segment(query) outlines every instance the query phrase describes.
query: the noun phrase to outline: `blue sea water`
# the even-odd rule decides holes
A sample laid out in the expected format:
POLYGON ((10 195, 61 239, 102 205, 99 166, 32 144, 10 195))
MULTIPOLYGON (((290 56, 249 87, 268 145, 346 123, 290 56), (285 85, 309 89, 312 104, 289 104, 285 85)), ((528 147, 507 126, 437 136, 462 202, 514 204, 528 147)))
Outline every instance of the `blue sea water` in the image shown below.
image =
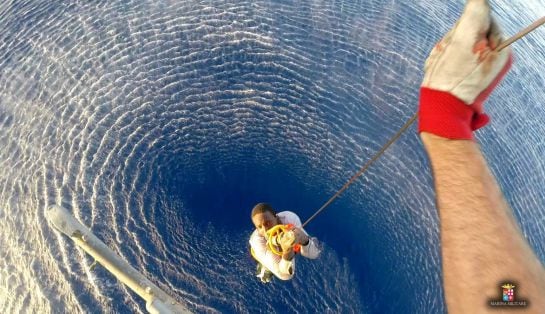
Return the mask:
MULTIPOLYGON (((255 266, 249 254, 247 241, 252 229, 249 213, 255 203, 268 202, 279 210, 294 210, 304 221, 346 182, 415 112, 423 62, 434 43, 455 23, 464 2, 422 1, 183 1, 155 0, 54 2, 42 0, 5 1, 0 4, 0 271, 0 312, 5 313, 135 313, 145 312, 144 302, 100 267, 90 271, 91 258, 47 224, 44 214, 49 204, 63 205, 133 266, 194 312, 251 313, 445 313, 441 276, 438 223, 428 162, 413 126, 363 176, 309 225, 306 230, 324 243, 324 252, 317 261, 299 260, 295 280, 262 285, 254 277, 255 266)), ((545 262, 545 201, 544 122, 545 76, 539 69, 545 56, 543 28, 513 45, 517 63, 486 106, 493 123, 477 134, 482 148, 526 236, 540 259, 545 262)), ((541 1, 493 1, 493 9, 506 34, 513 34, 545 13, 545 3, 541 1)))

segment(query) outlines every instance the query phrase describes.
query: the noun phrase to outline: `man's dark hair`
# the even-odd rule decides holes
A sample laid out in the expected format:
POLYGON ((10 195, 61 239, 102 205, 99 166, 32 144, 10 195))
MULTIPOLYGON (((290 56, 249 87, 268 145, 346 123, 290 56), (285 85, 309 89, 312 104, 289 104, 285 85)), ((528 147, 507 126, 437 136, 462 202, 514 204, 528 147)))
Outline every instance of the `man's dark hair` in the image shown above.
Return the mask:
POLYGON ((273 214, 274 215, 276 215, 276 213, 272 207, 272 206, 266 203, 260 203, 256 205, 255 205, 251 212, 251 215, 252 219, 255 215, 260 214, 262 214, 266 212, 269 212, 273 214))

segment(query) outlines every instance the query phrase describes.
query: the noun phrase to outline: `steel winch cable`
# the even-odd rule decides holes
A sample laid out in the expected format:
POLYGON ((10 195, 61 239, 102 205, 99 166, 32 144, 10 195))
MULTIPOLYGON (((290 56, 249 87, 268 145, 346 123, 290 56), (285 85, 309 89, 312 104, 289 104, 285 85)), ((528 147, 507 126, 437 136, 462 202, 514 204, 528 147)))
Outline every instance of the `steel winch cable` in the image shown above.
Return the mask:
MULTIPOLYGON (((338 197, 360 176, 392 145, 414 122, 418 118, 418 113, 415 113, 395 135, 354 175, 345 183, 341 189, 340 189, 309 218, 302 224, 302 228, 303 228, 334 201, 338 197)), ((500 51, 514 42, 518 40, 545 23, 545 16, 537 20, 533 23, 513 36, 502 42, 496 49, 496 51, 500 51)))

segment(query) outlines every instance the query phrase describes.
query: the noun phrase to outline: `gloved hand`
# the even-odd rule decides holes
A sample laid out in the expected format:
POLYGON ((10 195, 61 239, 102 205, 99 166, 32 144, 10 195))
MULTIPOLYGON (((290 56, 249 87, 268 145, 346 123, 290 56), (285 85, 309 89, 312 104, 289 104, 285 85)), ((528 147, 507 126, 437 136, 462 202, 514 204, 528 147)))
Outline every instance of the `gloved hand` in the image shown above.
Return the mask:
POLYGON ((457 23, 433 49, 425 64, 425 73, 421 88, 419 111, 419 132, 427 132, 447 138, 454 139, 473 139, 472 131, 476 130, 488 123, 489 119, 482 109, 484 101, 507 72, 512 62, 512 55, 508 47, 499 52, 494 50, 502 40, 500 29, 491 17, 489 3, 485 0, 468 0, 462 16, 457 23))

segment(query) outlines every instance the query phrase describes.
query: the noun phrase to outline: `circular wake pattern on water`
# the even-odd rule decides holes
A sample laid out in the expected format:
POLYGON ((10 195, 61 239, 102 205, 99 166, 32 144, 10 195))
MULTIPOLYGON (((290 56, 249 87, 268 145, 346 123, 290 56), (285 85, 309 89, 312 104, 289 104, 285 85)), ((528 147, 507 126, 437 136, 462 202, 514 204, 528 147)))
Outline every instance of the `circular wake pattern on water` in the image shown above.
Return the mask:
MULTIPOLYGON (((298 260, 296 279, 264 286, 253 278, 254 265, 246 244, 252 228, 248 213, 256 202, 268 201, 280 210, 294 210, 305 220, 363 164, 415 111, 422 63, 431 44, 454 22, 438 18, 460 10, 460 4, 422 3, 277 2, 146 1, 142 0, 62 4, 38 1, 0 5, 0 70, 0 165, 0 224, 1 228, 0 309, 4 312, 95 312, 144 312, 144 303, 101 268, 88 270, 92 261, 68 239, 52 230, 43 217, 48 204, 62 204, 122 257, 190 309, 197 312, 443 312, 436 214, 433 205, 431 179, 414 129, 395 144, 367 174, 306 229, 326 243, 323 255, 316 261, 298 260)), ((532 243, 543 258, 544 228, 528 223, 541 212, 530 204, 543 204, 545 197, 540 189, 526 184, 526 198, 512 192, 525 183, 501 180, 504 186, 514 185, 507 193, 532 243)), ((510 140, 510 134, 491 128, 482 136, 494 165, 506 162, 494 153, 522 154, 510 140)), ((520 177, 532 173, 532 182, 543 182, 545 175, 540 176, 527 167, 534 161, 544 174, 538 148, 522 145, 534 156, 512 166, 520 177)), ((526 92, 525 98, 536 101, 544 93, 538 88, 526 92)), ((544 127, 534 123, 531 134, 540 134, 544 127)), ((510 99, 516 112, 520 100, 510 99)))

